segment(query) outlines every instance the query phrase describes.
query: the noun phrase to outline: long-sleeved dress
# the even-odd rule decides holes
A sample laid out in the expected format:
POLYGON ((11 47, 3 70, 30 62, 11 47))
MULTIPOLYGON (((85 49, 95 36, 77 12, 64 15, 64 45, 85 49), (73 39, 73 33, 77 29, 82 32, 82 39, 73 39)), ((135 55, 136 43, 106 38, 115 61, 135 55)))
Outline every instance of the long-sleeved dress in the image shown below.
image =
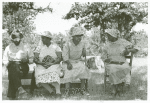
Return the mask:
POLYGON ((90 77, 90 73, 88 69, 85 65, 83 60, 81 60, 82 52, 83 48, 85 48, 85 43, 82 39, 78 45, 75 45, 71 39, 70 41, 69 41, 64 45, 62 55, 64 61, 65 61, 69 60, 71 63, 73 67, 72 70, 68 70, 67 68, 67 64, 65 63, 64 62, 62 66, 64 71, 65 71, 65 75, 64 76, 61 80, 61 83, 66 83, 75 81, 77 79, 89 79, 90 77))
POLYGON ((112 60, 110 61, 117 62, 125 62, 121 65, 122 64, 113 64, 105 63, 105 67, 109 75, 109 80, 111 84, 118 84, 124 82, 130 82, 130 73, 131 67, 130 67, 128 62, 126 60, 125 56, 123 54, 124 49, 125 51, 125 47, 130 46, 132 46, 132 43, 129 42, 124 39, 118 39, 117 41, 113 42, 107 44, 105 48, 103 53, 102 58, 104 60, 108 58, 112 60))

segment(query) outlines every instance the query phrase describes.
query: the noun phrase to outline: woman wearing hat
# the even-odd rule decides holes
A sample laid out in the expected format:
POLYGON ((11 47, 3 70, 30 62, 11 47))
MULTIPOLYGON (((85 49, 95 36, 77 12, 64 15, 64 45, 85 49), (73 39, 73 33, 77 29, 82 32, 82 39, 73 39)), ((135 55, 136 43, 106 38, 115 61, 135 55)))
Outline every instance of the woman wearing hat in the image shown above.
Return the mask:
POLYGON ((64 45, 62 55, 64 63, 63 64, 63 68, 65 72, 64 78, 62 78, 61 82, 64 83, 66 83, 66 88, 65 95, 68 96, 69 96, 70 82, 72 82, 76 80, 76 79, 80 79, 81 81, 81 93, 84 95, 88 95, 88 94, 85 89, 85 85, 86 79, 90 78, 89 77, 89 71, 85 65, 83 60, 81 60, 81 57, 85 57, 86 55, 85 43, 83 39, 82 38, 82 37, 85 33, 84 29, 81 27, 72 27, 70 30, 70 34, 72 38, 64 45))
POLYGON ((36 55, 36 58, 34 60, 37 65, 35 71, 35 77, 36 83, 38 87, 41 86, 42 86, 49 91, 51 95, 53 95, 55 94, 53 90, 52 89, 49 84, 53 85, 55 87, 56 91, 56 97, 60 98, 61 94, 60 89, 60 78, 61 74, 60 76, 61 67, 59 63, 60 63, 61 59, 61 51, 60 47, 56 45, 51 43, 52 38, 52 34, 49 31, 45 31, 44 34, 41 35, 42 43, 35 51, 35 54, 39 53, 38 54, 38 56, 36 55))
POLYGON ((130 67, 128 62, 126 62, 126 60, 125 55, 129 54, 131 52, 135 53, 136 51, 137 53, 137 49, 133 48, 132 49, 133 45, 132 44, 124 39, 118 38, 118 36, 120 32, 116 29, 106 29, 105 33, 107 34, 108 40, 109 42, 106 44, 103 55, 102 54, 102 59, 103 59, 105 63, 105 67, 109 75, 109 80, 111 84, 113 89, 112 88, 112 93, 116 95, 116 92, 119 91, 119 87, 117 90, 117 86, 118 86, 123 82, 124 82, 128 85, 130 85, 130 73, 131 67, 130 67))
POLYGON ((21 76, 20 71, 24 72, 23 73, 23 77, 24 76, 28 73, 29 69, 28 63, 32 63, 33 61, 33 53, 29 50, 31 50, 27 45, 22 42, 23 35, 22 35, 20 31, 15 29, 11 34, 10 36, 11 38, 12 43, 7 46, 4 52, 3 59, 3 64, 7 67, 8 71, 8 77, 9 81, 8 92, 7 96, 11 99, 19 99, 20 96, 23 95, 23 97, 26 97, 27 95, 26 91, 22 88, 21 83, 21 76))

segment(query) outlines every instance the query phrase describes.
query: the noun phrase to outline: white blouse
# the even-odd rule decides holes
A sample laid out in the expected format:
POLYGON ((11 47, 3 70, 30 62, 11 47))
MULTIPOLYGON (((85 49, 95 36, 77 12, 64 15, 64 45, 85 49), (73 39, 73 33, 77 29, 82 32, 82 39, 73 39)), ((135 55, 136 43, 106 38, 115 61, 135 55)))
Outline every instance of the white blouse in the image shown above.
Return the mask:
POLYGON ((6 47, 5 52, 4 50, 3 60, 3 64, 7 66, 9 61, 21 61, 22 57, 23 58, 29 59, 29 62, 32 63, 33 61, 33 56, 34 56, 32 51, 31 50, 30 46, 26 44, 23 44, 22 42, 17 46, 13 43, 12 43, 6 47))

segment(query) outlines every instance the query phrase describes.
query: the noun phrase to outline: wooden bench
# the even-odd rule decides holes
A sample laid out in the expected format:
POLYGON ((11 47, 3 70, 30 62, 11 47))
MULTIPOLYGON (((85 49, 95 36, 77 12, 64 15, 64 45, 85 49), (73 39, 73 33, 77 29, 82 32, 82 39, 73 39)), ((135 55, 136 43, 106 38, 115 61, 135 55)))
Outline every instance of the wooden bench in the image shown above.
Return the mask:
MULTIPOLYGON (((30 66, 35 64, 32 64, 28 66, 30 67, 28 74, 25 76, 21 76, 21 81, 23 86, 30 86, 30 92, 32 93, 33 92, 35 88, 37 88, 36 84, 35 83, 35 76, 34 78, 35 70, 34 72, 36 64, 35 66, 30 66)), ((72 86, 76 87, 79 87, 80 83, 80 81, 78 78, 77 80, 72 82, 74 85, 72 86)), ((61 84, 61 89, 63 87, 64 89, 65 85, 63 84, 61 84)), ((22 73, 21 73, 22 75, 24 74, 22 73)))
MULTIPOLYGON (((36 87, 35 82, 34 71, 36 64, 32 64, 28 66, 30 67, 29 72, 26 76, 25 76, 20 79, 22 79, 21 82, 22 80, 22 85, 29 85, 30 87, 30 92, 33 92, 36 87)), ((79 87, 80 83, 80 81, 78 78, 77 80, 72 82, 73 86, 75 87, 79 87)), ((87 56, 87 60, 90 60, 88 59, 92 58, 96 56, 87 56)), ((61 84, 61 87, 65 87, 64 84, 61 84)), ((94 62, 95 62, 95 61, 94 60, 94 62)), ((87 81, 86 80, 86 82, 87 82, 87 81)), ((86 86, 87 88, 87 85, 86 86)))

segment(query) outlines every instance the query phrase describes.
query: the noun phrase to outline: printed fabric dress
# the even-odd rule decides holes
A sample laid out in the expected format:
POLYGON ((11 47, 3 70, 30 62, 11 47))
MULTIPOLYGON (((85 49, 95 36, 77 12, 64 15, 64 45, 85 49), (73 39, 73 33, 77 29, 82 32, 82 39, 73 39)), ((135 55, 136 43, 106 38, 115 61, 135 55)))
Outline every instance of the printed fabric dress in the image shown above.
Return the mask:
POLYGON ((65 63, 62 64, 62 67, 65 72, 65 74, 63 78, 61 79, 61 83, 65 83, 72 82, 78 79, 89 79, 90 77, 90 73, 87 67, 85 66, 84 61, 85 60, 81 60, 82 52, 83 48, 85 48, 85 43, 82 39, 81 42, 77 45, 75 45, 72 41, 71 39, 70 41, 65 44, 63 48, 62 56, 64 61, 69 60, 71 63, 73 67, 72 70, 68 70, 67 68, 67 64, 65 63))
MULTIPOLYGON (((35 69, 35 77, 37 86, 40 86, 40 83, 49 83, 56 82, 60 83, 60 76, 61 66, 60 64, 57 64, 53 65, 46 69, 41 65, 37 65, 35 69)), ((37 48, 35 51, 35 52, 39 52, 40 53, 39 56, 39 60, 42 61, 44 57, 48 55, 50 56, 55 60, 57 57, 56 52, 61 52, 61 51, 60 47, 56 46, 58 45, 52 44, 48 47, 45 45, 41 45, 38 47, 37 48)))
POLYGON ((124 39, 119 39, 115 42, 112 42, 107 44, 104 50, 104 52, 102 56, 103 60, 104 59, 108 58, 112 60, 110 61, 121 62, 125 62, 122 65, 118 64, 111 64, 105 63, 105 67, 109 75, 109 80, 111 84, 118 84, 124 82, 128 82, 126 81, 130 82, 129 78, 131 67, 130 67, 128 62, 126 60, 125 56, 122 55, 123 51, 124 51, 126 46, 130 46, 133 44, 129 42, 124 39))

